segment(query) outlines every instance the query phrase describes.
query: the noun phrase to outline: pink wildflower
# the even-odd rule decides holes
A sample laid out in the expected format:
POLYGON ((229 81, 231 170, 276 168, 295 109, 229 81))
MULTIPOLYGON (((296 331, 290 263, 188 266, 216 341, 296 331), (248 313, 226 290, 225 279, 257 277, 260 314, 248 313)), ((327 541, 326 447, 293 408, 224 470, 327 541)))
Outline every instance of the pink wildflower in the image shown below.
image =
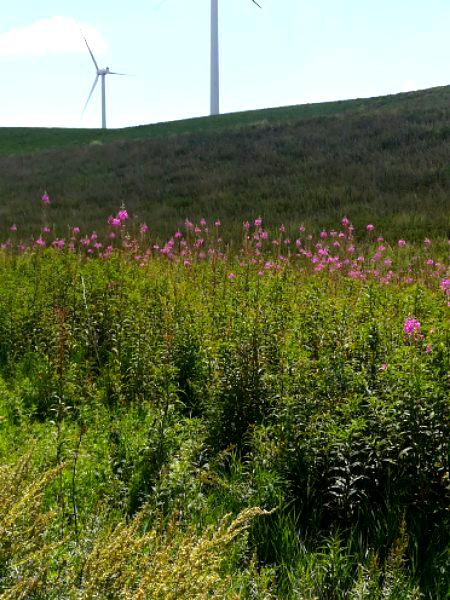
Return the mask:
POLYGON ((46 205, 50 204, 50 199, 48 194, 46 193, 48 192, 44 192, 44 193, 41 198, 42 202, 46 205))
POLYGON ((415 338, 416 336, 420 334, 421 329, 421 325, 419 321, 414 317, 408 317, 405 321, 403 329, 404 334, 411 338, 415 338))
POLYGON ((442 291, 446 294, 450 295, 450 279, 445 279, 441 281, 440 286, 442 291))
POLYGON ((375 228, 376 227, 372 224, 368 224, 366 227, 366 229, 368 232, 372 232, 375 228))
POLYGON ((399 245, 397 246, 401 248, 406 246, 406 241, 402 239, 401 239, 399 240, 398 240, 397 244, 399 245))

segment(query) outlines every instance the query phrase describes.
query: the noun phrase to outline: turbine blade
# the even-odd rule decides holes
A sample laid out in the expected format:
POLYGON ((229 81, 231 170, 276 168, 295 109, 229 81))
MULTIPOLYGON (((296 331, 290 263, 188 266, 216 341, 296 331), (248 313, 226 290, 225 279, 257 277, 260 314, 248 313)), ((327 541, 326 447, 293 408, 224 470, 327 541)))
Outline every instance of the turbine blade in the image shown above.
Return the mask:
POLYGON ((122 73, 109 71, 108 74, 111 74, 123 76, 129 76, 129 74, 122 73))
POLYGON ((152 9, 156 11, 157 10, 164 4, 166 0, 162 0, 152 9))
POLYGON ((97 71, 99 70, 99 68, 94 56, 84 35, 82 33, 82 35, 87 47, 92 59, 97 71))
POLYGON ((252 0, 252 2, 260 8, 263 8, 258 4, 259 3, 255 1, 257 0, 252 0))
POLYGON ((82 114, 83 115, 85 111, 93 93, 99 78, 99 77, 98 73, 94 81, 94 83, 91 89, 90 93, 83 109, 82 114))

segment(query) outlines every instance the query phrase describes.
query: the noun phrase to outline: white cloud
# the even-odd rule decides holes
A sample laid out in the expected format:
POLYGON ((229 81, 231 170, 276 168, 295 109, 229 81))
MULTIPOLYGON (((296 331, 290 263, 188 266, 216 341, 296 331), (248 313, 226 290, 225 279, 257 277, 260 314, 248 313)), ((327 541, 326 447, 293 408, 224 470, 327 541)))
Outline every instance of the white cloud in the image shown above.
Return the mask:
POLYGON ((79 22, 72 18, 59 16, 38 20, 30 25, 16 28, 0 34, 0 58, 40 56, 51 54, 74 53, 86 52, 86 47, 81 33, 82 31, 94 53, 101 54, 106 50, 107 45, 103 37, 93 26, 79 22))

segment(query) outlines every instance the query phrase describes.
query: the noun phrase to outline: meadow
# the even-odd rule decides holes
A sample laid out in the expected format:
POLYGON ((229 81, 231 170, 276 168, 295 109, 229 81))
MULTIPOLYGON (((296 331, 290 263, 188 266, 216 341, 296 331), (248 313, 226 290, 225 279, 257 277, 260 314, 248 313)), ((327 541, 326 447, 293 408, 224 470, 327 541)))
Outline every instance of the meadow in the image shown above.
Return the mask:
POLYGON ((117 130, 0 129, 0 232, 3 239, 7 237, 9 227, 16 223, 21 237, 31 237, 43 225, 51 225, 56 235, 66 237, 69 225, 105 233, 105 215, 112 214, 123 201, 137 223, 146 222, 160 239, 166 239, 189 218, 194 221, 221 219, 224 234, 230 240, 240 240, 242 222, 260 216, 267 221, 283 223, 295 233, 300 225, 331 228, 346 214, 360 230, 373 219, 391 242, 406 234, 420 242, 426 237, 448 237, 450 218, 450 90, 448 86, 393 96, 256 111, 117 130), (54 200, 43 224, 36 196, 46 190, 54 200))
POLYGON ((0 599, 258 598, 436 600, 449 598, 450 282, 447 237, 424 236, 412 217, 403 237, 386 239, 376 219, 357 228, 343 215, 330 227, 268 225, 259 215, 243 222, 230 245, 220 218, 187 219, 166 239, 122 206, 93 231, 74 223, 65 235, 50 225, 57 202, 45 193, 35 208, 42 228, 29 237, 12 225, 0 250, 0 599))

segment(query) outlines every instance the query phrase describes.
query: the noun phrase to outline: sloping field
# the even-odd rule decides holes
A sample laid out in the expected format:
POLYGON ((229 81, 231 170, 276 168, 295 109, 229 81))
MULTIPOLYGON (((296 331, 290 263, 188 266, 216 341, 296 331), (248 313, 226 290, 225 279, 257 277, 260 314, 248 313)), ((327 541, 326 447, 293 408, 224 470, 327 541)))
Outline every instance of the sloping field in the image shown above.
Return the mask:
POLYGON ((17 223, 21 235, 28 236, 42 224, 40 196, 45 188, 53 199, 47 216, 57 229, 64 232, 68 224, 91 229, 103 229, 106 215, 112 213, 123 203, 139 223, 145 221, 157 235, 166 236, 186 218, 220 218, 228 232, 238 234, 243 220, 259 215, 273 223, 284 221, 289 228, 301 224, 329 226, 346 213, 356 225, 376 220, 388 236, 407 235, 418 239, 426 235, 447 236, 450 219, 450 86, 417 92, 370 99, 262 110, 117 130, 7 129, 0 130, 0 222, 4 232, 13 223, 17 223))
POLYGON ((450 439, 450 276, 447 238, 450 221, 448 87, 387 98, 256 112, 118 131, 3 130, 0 164, 0 414, 0 600, 37 599, 209 600, 227 598, 277 600, 448 600, 450 585, 449 443, 450 439), (162 243, 156 241, 187 219, 192 220, 162 243), (242 238, 229 250, 227 237, 242 238), (304 223, 293 237, 288 231, 304 223))

